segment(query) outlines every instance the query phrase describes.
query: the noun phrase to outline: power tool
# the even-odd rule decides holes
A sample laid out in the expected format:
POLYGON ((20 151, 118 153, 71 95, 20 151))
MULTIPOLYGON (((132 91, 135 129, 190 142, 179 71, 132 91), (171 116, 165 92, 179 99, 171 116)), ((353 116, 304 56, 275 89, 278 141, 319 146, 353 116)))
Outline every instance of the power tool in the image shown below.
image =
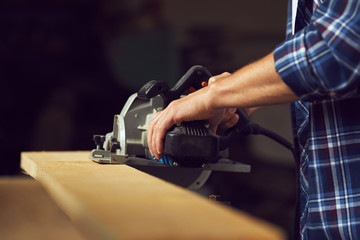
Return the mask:
MULTIPOLYGON (((212 76, 207 68, 197 65, 190 68, 172 89, 164 82, 152 80, 147 83, 136 93, 132 94, 128 99, 120 113, 114 116, 113 131, 103 135, 94 135, 93 139, 97 148, 90 152, 90 159, 98 163, 119 164, 125 164, 178 185, 191 189, 198 189, 206 182, 212 171, 219 171, 245 173, 250 172, 251 166, 227 159, 227 150, 231 141, 239 135, 256 134, 275 135, 264 130, 259 126, 250 122, 248 115, 240 109, 235 113, 239 114, 239 120, 236 125, 221 136, 215 134, 211 132, 207 121, 197 121, 185 122, 175 125, 166 132, 164 143, 164 153, 162 158, 158 160, 151 156, 147 144, 147 135, 146 131, 149 123, 155 113, 164 109, 170 102, 199 89, 207 86, 208 80, 212 76)), ((291 144, 277 135, 276 140, 291 149, 291 144)))

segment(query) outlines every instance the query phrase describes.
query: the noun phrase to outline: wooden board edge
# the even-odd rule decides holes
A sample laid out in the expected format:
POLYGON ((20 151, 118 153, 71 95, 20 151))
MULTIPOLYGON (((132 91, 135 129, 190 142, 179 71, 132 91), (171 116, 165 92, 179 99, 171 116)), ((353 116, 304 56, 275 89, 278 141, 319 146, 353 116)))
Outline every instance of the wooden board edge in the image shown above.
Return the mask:
POLYGON ((82 233, 87 239, 107 239, 111 240, 116 238, 109 232, 109 230, 104 228, 102 224, 89 213, 90 211, 86 209, 82 206, 81 201, 72 196, 62 185, 57 183, 54 179, 51 178, 49 174, 37 168, 35 163, 31 160, 31 155, 37 152, 21 152, 21 168, 27 172, 28 174, 41 183, 50 196, 54 201, 64 212, 73 222, 74 224, 82 233))

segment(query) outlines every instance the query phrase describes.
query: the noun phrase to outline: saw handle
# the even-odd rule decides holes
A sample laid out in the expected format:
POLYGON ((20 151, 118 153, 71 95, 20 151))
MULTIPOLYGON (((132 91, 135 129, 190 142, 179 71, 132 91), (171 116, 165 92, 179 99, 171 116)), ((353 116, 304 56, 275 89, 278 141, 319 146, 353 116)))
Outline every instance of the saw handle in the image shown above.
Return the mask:
POLYGON ((169 102, 180 97, 185 91, 192 87, 196 89, 197 90, 203 87, 203 82, 207 83, 209 79, 212 75, 208 69, 204 67, 199 65, 194 65, 196 66, 191 67, 176 84, 170 91, 169 95, 173 98, 169 102))
POLYGON ((145 84, 138 92, 138 97, 144 100, 148 100, 160 94, 163 98, 165 103, 165 107, 172 101, 178 99, 184 92, 190 88, 197 90, 207 85, 208 80, 212 76, 209 70, 204 67, 199 65, 195 65, 188 70, 181 78, 171 90, 167 83, 153 80, 145 84))

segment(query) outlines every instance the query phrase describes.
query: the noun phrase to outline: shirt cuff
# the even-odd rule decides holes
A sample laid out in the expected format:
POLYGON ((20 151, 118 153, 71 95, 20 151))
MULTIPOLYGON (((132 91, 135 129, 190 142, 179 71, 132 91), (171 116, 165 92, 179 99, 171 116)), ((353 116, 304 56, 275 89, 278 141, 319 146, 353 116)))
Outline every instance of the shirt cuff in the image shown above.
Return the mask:
POLYGON ((275 69, 280 76, 283 80, 290 88, 301 100, 308 101, 313 101, 320 98, 323 95, 318 92, 320 91, 312 87, 311 81, 314 81, 314 77, 311 68, 309 64, 306 47, 305 38, 305 28, 294 35, 288 36, 286 40, 277 46, 274 52, 275 69))

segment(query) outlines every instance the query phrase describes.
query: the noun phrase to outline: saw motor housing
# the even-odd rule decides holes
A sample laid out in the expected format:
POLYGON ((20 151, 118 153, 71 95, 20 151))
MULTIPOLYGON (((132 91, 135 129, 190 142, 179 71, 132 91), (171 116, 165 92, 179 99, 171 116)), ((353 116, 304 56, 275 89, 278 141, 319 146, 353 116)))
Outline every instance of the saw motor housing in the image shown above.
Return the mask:
POLYGON ((185 122, 174 126, 169 130, 165 136, 164 154, 173 160, 173 164, 184 167, 201 167, 205 164, 214 163, 219 159, 219 138, 210 131, 208 122, 202 121, 194 121, 192 122, 185 122))

